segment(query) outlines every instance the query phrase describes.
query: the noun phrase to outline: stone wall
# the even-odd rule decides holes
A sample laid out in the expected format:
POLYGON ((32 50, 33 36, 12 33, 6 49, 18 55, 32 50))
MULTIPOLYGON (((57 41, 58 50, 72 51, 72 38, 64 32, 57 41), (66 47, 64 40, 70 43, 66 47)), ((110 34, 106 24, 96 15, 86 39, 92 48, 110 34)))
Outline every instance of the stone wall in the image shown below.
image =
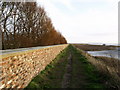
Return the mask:
POLYGON ((63 45, 56 46, 40 49, 35 50, 31 50, 20 52, 10 54, 6 55, 2 55, 2 61, 0 63, 1 68, 0 72, 1 72, 0 76, 0 80, 1 84, 0 88, 23 88, 27 86, 32 79, 33 78, 41 71, 46 67, 46 65, 50 63, 60 52, 68 46, 67 44, 63 45))

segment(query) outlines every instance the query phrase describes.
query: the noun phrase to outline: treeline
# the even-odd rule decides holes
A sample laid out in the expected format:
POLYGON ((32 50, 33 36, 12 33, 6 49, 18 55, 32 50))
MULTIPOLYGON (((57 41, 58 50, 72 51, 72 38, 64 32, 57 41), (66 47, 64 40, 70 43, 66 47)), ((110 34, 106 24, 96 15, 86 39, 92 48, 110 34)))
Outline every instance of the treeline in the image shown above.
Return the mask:
POLYGON ((0 2, 0 30, 2 33, 2 49, 11 49, 16 48, 31 47, 36 46, 49 45, 62 44, 66 44, 67 42, 65 38, 60 34, 62 33, 57 32, 54 27, 52 23, 50 18, 47 15, 43 7, 39 6, 38 6, 36 2, 0 2))

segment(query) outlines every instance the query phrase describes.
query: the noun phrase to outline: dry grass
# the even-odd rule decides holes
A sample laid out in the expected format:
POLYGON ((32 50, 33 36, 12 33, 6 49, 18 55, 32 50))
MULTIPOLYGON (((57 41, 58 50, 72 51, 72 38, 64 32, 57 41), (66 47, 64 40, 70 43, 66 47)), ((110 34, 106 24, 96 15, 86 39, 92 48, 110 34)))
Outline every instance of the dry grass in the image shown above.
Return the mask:
POLYGON ((97 45, 83 44, 73 44, 74 46, 85 51, 95 51, 108 50, 112 50, 116 48, 116 46, 107 46, 101 45, 97 45))
MULTIPOLYGON (((96 59, 101 60, 102 62, 111 67, 113 67, 117 69, 120 69, 120 60, 114 58, 110 58, 111 57, 95 56, 96 59)), ((119 76, 120 76, 120 72, 119 72, 119 76)), ((117 70, 120 71, 120 70, 117 70)))
POLYGON ((119 88, 120 90, 120 61, 116 59, 112 58, 102 57, 94 57, 96 58, 93 57, 89 54, 81 50, 80 50, 83 55, 87 57, 86 58, 90 61, 89 62, 95 66, 103 75, 106 75, 111 78, 110 79, 104 83, 107 85, 114 88, 119 88))

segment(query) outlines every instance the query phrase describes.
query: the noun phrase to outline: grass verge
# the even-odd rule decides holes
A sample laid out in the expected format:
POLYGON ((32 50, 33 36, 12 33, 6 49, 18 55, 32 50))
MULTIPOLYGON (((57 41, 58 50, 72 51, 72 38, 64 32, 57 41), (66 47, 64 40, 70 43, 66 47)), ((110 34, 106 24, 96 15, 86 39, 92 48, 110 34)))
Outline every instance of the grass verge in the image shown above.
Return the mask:
POLYGON ((94 66, 98 71, 101 75, 100 78, 102 76, 106 78, 103 78, 103 82, 102 83, 108 88, 115 88, 120 89, 120 76, 119 72, 120 74, 119 64, 120 64, 118 60, 112 58, 102 57, 93 57, 89 54, 83 51, 84 50, 79 50, 83 56, 85 56, 89 62, 93 65, 94 65, 94 66))

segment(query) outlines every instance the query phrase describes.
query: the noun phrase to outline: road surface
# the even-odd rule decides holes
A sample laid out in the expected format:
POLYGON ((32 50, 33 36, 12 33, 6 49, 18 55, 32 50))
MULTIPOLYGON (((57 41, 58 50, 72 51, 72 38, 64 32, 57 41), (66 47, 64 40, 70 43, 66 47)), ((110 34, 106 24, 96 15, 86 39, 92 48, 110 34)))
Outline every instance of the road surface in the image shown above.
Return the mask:
POLYGON ((41 46, 33 47, 25 48, 13 49, 1 50, 0 51, 0 55, 5 55, 6 54, 18 52, 31 50, 37 49, 41 49, 51 47, 58 46, 60 45, 52 45, 50 46, 41 46))

